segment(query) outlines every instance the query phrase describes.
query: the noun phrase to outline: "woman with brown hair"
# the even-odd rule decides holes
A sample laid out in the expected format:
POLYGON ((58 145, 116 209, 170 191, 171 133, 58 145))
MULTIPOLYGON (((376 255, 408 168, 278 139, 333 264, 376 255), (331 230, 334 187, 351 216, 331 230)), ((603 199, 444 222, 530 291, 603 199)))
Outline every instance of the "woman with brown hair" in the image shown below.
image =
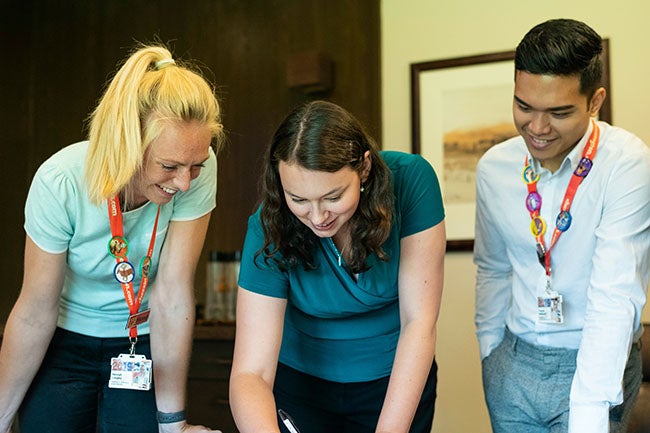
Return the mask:
POLYGON ((445 244, 444 212, 438 181, 432 168, 422 157, 398 152, 382 152, 351 113, 332 103, 317 100, 300 107, 287 116, 274 135, 264 161, 261 207, 250 219, 243 251, 238 291, 236 343, 231 378, 231 405, 238 428, 242 433, 287 431, 285 425, 292 419, 302 433, 430 432, 436 392, 436 368, 434 360, 437 320, 442 291, 445 244))

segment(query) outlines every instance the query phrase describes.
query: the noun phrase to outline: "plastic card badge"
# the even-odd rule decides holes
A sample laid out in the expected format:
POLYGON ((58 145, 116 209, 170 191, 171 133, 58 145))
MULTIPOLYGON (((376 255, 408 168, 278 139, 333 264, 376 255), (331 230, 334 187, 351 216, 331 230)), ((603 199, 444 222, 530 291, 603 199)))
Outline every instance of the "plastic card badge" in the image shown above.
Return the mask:
POLYGON ((115 388, 139 390, 148 390, 151 388, 152 368, 152 361, 146 359, 144 355, 139 355, 121 354, 117 357, 111 359, 111 371, 109 383, 109 388, 115 388))
POLYGON ((562 308, 563 304, 562 296, 556 292, 547 292, 542 296, 538 296, 538 322, 549 324, 563 324, 563 312, 562 308))

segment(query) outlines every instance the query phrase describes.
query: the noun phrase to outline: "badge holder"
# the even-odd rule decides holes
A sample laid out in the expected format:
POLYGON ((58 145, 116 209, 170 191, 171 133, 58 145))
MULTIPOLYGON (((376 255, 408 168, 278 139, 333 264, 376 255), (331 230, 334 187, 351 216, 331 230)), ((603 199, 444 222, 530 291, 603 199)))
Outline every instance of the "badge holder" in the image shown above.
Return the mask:
MULTIPOLYGON (((129 337, 130 345, 130 349, 128 354, 121 354, 117 357, 111 358, 111 369, 109 382, 108 384, 109 388, 113 388, 139 390, 147 391, 151 389, 152 375, 152 361, 147 359, 144 355, 139 355, 135 354, 135 346, 137 342, 137 337, 129 337)), ((130 315, 125 328, 128 329, 134 328, 148 320, 150 309, 145 311, 130 315)))
POLYGON ((130 339, 131 343, 129 354, 121 354, 117 357, 111 358, 111 370, 109 384, 109 388, 141 390, 147 391, 151 389, 152 369, 152 361, 146 359, 145 355, 135 355, 135 346, 137 338, 134 339, 130 339))
POLYGON ((538 296, 538 316, 537 318, 539 323, 552 324, 561 324, 564 322, 563 311, 563 302, 562 295, 555 291, 551 287, 550 280, 547 280, 547 284, 543 296, 538 296))

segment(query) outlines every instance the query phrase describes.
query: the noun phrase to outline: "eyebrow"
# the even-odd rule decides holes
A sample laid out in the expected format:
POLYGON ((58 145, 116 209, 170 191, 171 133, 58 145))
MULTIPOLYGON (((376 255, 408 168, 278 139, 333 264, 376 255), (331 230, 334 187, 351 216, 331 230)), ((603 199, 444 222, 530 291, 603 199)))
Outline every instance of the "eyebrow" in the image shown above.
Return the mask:
MULTIPOLYGON (((343 187, 338 187, 331 190, 324 194, 320 197, 318 198, 323 198, 331 195, 341 193, 347 189, 347 185, 343 187)), ((287 189, 283 188, 284 192, 289 195, 295 198, 305 198, 303 197, 293 193, 287 189)))
MULTIPOLYGON (((564 111, 573 109, 577 106, 570 104, 568 105, 547 108, 543 111, 549 112, 564 111)), ((518 103, 527 107, 531 107, 532 109, 532 106, 515 95, 514 98, 518 103)))
MULTIPOLYGON (((158 163, 162 163, 170 165, 184 166, 188 165, 184 164, 179 161, 168 159, 170 160, 163 158, 157 158, 158 163)), ((189 164, 190 166, 194 166, 203 165, 209 160, 210 156, 211 155, 207 155, 209 156, 200 162, 194 163, 189 164)))

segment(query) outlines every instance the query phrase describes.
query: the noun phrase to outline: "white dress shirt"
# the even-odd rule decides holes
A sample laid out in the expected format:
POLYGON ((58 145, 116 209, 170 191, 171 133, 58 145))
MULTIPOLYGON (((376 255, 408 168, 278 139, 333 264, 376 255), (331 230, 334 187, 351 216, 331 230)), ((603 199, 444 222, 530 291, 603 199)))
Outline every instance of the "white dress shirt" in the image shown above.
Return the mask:
POLYGON ((521 178, 527 154, 535 171, 540 177, 536 188, 543 199, 540 214, 546 221, 545 246, 549 246, 557 215, 571 176, 582 156, 582 152, 592 129, 591 124, 579 143, 568 155, 555 173, 546 170, 529 154, 522 137, 515 137, 490 149, 481 159, 477 168, 476 232, 474 261, 478 268, 476 288, 476 322, 481 358, 485 358, 501 342, 506 325, 513 334, 535 345, 579 349, 570 400, 570 431, 608 432, 608 408, 622 402, 622 379, 631 344, 638 339, 642 331, 640 321, 650 274, 650 150, 637 136, 599 121, 600 141, 591 171, 579 187, 570 210, 572 221, 570 228, 563 233, 551 251, 552 288, 563 296, 564 324, 541 324, 537 319, 537 297, 542 296, 546 287, 547 277, 537 258, 534 236, 530 232, 531 217, 524 203, 529 190, 521 178))

